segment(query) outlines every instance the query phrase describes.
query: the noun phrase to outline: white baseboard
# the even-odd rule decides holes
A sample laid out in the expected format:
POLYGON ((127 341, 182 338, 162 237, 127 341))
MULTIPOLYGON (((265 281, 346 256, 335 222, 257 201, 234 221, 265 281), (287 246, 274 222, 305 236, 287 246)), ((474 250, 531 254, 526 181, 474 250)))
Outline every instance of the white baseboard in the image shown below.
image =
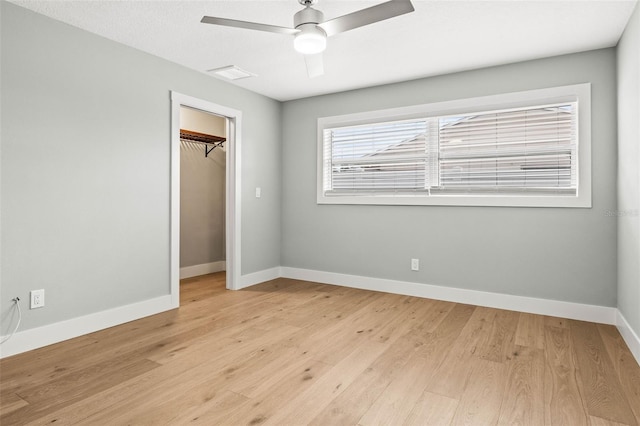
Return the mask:
POLYGON ((222 271, 226 271, 226 261, 217 261, 215 262, 185 267, 180 268, 180 279, 191 278, 191 277, 203 275, 222 271))
POLYGON ((638 364, 640 365, 640 338, 627 321, 621 312, 617 309, 617 328, 625 341, 631 352, 634 356, 638 364))
POLYGON ((587 321, 606 324, 616 324, 616 308, 512 295, 424 284, 334 273, 319 271, 286 267, 281 267, 281 273, 282 277, 362 289, 392 293, 488 307, 587 321))
POLYGON ((42 347, 111 327, 176 308, 173 303, 170 294, 152 299, 115 308, 88 315, 18 332, 0 347, 0 358, 6 357, 42 347))
POLYGON ((280 266, 256 272, 240 276, 240 281, 236 287, 237 290, 271 280, 279 278, 282 276, 281 270, 280 266))

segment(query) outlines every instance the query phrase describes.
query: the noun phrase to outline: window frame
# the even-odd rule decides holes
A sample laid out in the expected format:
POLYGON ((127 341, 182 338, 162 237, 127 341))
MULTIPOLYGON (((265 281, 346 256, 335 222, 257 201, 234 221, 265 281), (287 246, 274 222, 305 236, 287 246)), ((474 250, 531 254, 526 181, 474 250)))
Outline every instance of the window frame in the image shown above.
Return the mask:
POLYGON ((317 204, 420 205, 461 206, 536 207, 559 207, 592 208, 591 184, 591 83, 571 85, 439 102, 420 105, 317 118, 317 204), (420 193, 415 195, 403 193, 395 194, 386 193, 378 195, 369 193, 360 195, 346 194, 324 195, 324 130, 333 128, 393 121, 427 118, 437 116, 473 114, 488 111, 576 101, 578 105, 577 112, 577 195, 556 195, 538 194, 524 195, 494 194, 436 194, 420 193))

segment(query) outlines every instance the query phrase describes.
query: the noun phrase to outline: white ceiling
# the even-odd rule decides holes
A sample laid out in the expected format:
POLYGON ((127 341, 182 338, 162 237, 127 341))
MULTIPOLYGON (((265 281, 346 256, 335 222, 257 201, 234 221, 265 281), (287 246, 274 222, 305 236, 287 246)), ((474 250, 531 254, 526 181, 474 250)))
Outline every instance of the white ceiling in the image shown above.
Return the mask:
MULTIPOLYGON (((618 42, 637 0, 574 0, 526 1, 512 0, 490 1, 473 0, 459 1, 413 0, 415 12, 330 37, 324 56, 325 75, 309 80, 303 57, 293 50, 291 36, 201 24, 202 15, 209 15, 292 27, 293 14, 301 8, 297 0, 128 1, 124 0, 45 1, 11 0, 19 5, 80 28, 202 72, 233 64, 258 75, 253 78, 238 80, 234 84, 282 101, 441 74, 613 46, 618 42)), ((328 19, 380 3, 383 0, 320 0, 316 6, 328 19)))

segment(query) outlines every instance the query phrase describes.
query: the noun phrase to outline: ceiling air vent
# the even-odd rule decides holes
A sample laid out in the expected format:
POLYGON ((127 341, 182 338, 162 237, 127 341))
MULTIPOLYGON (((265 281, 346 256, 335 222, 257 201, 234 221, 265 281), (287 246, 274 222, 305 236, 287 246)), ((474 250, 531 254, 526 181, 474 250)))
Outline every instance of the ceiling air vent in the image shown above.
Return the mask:
POLYGON ((207 72, 213 73, 216 76, 229 80, 237 80, 250 77, 254 77, 257 75, 250 72, 244 70, 234 65, 208 70, 207 72))

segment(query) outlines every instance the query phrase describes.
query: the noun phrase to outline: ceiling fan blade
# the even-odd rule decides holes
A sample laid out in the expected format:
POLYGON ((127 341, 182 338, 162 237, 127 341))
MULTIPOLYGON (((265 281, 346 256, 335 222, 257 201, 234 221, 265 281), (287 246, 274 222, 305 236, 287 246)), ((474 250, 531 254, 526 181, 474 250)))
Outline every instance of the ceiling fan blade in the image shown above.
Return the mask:
POLYGON ((204 16, 201 20, 202 23, 248 29, 291 35, 293 35, 299 32, 297 29, 277 26, 265 24, 222 18, 208 16, 204 16))
POLYGON ((309 78, 312 78, 320 76, 324 74, 323 59, 322 53, 311 55, 304 55, 308 74, 309 78))
POLYGON ((392 0, 386 2, 326 21, 317 25, 326 32, 327 36, 331 36, 340 33, 381 21, 397 16, 408 13, 413 12, 414 8, 410 0, 392 0))

